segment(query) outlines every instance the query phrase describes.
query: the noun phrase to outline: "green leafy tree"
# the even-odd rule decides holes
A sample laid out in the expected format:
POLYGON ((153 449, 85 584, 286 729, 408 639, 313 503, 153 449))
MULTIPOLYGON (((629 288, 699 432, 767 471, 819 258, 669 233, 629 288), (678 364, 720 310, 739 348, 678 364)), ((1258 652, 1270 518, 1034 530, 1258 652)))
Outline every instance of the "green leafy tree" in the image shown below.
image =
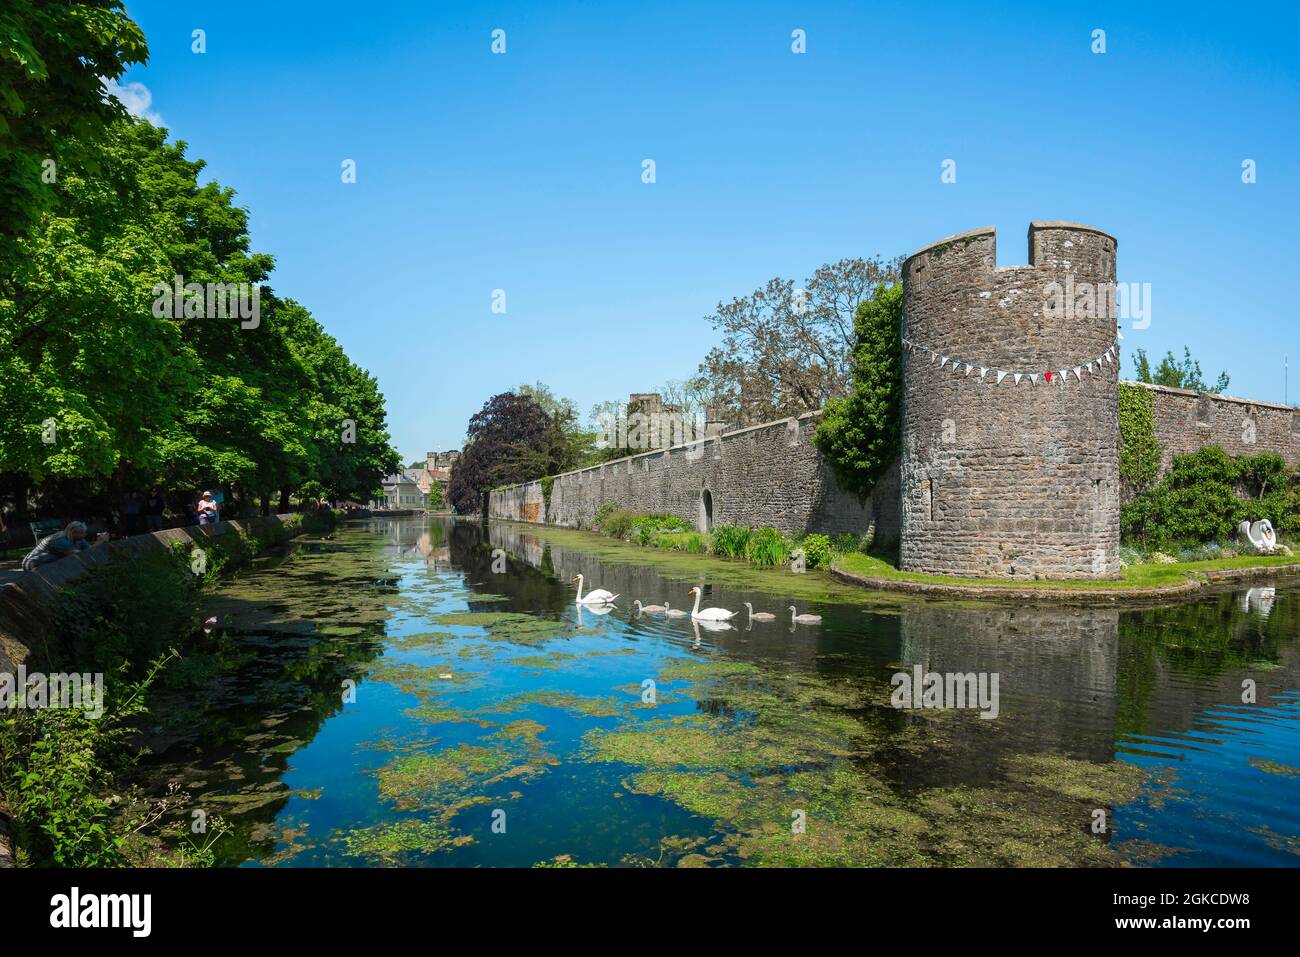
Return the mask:
POLYGON ((879 287, 873 297, 859 304, 854 321, 855 344, 852 354, 852 384, 847 397, 828 400, 814 439, 844 487, 863 496, 868 495, 879 478, 900 454, 901 444, 902 347, 901 342, 902 286, 879 287))
POLYGON ((453 467, 447 495, 457 511, 463 514, 473 514, 479 512, 482 493, 504 485, 514 484, 554 474, 554 424, 550 415, 530 396, 508 391, 492 397, 470 420, 467 430, 467 441, 460 458, 453 467))
POLYGON ((1230 381, 1228 372, 1221 372, 1215 385, 1211 388, 1204 380, 1200 364, 1191 356, 1189 347, 1185 347, 1183 360, 1177 360, 1173 352, 1169 351, 1153 372, 1146 351, 1140 348, 1135 350, 1135 373, 1138 381, 1151 384, 1217 394, 1225 391, 1230 381))
POLYGON ((145 62, 149 53, 143 32, 127 15, 122 0, 6 0, 0 7, 0 261, 10 261, 16 254, 15 243, 33 227, 41 213, 52 205, 51 173, 56 183, 64 161, 87 158, 88 146, 96 142, 108 125, 125 114, 120 101, 106 97, 102 78, 117 79, 132 64, 145 62))
POLYGON ((725 406, 733 423, 747 425, 815 410, 849 391, 854 361, 856 311, 879 287, 899 282, 899 260, 851 258, 823 265, 798 288, 793 281, 777 277, 750 294, 719 305, 707 321, 723 335, 722 344, 708 353, 701 365, 693 390, 710 396, 709 404, 725 406))
POLYGON ((265 512, 277 492, 285 510, 293 489, 314 480, 327 496, 369 498, 400 461, 389 444, 383 398, 373 377, 355 365, 302 306, 263 284, 274 264, 270 256, 250 251, 246 212, 234 204, 234 193, 216 183, 199 183, 204 163, 187 159, 184 143, 167 144, 164 132, 143 121, 125 119, 107 129, 94 163, 69 162, 53 189, 53 205, 18 243, 21 257, 0 265, 0 484, 9 488, 22 509, 32 482, 54 503, 75 480, 81 509, 87 485, 110 497, 115 489, 156 483, 191 494, 200 487, 220 486, 232 508, 258 497, 265 512), (245 326, 239 317, 213 310, 155 311, 160 287, 170 288, 178 278, 204 286, 238 284, 260 300, 259 322, 245 326))

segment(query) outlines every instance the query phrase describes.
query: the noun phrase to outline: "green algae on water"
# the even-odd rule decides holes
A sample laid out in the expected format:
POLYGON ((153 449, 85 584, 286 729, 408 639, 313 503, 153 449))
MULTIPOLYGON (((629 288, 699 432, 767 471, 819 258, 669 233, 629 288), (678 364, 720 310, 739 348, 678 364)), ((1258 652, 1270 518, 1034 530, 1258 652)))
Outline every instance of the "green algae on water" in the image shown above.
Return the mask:
POLYGON ((408 818, 397 821, 344 832, 342 839, 347 853, 372 859, 387 864, 398 864, 412 854, 428 854, 474 843, 472 836, 457 833, 440 821, 408 818))

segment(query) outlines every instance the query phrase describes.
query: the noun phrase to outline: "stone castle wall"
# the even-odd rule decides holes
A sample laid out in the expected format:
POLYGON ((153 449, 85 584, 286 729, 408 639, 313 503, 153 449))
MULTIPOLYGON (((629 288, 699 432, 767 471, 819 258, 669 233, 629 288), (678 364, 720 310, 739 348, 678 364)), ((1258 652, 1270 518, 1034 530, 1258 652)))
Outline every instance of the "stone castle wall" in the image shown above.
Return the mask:
POLYGON ((554 477, 547 503, 540 480, 489 493, 489 517, 591 529, 597 509, 609 501, 636 513, 669 513, 690 522, 700 529, 721 525, 773 526, 788 534, 808 532, 875 534, 880 539, 898 538, 897 475, 886 475, 866 502, 842 490, 811 438, 820 414, 810 413, 799 417, 750 427, 689 444, 648 452, 554 477))
POLYGON ((1280 455, 1293 467, 1300 465, 1300 411, 1289 406, 1151 385, 1143 386, 1152 391, 1156 438, 1162 449, 1161 474, 1167 472, 1175 456, 1185 455, 1211 445, 1221 446, 1229 455, 1255 455, 1268 451, 1280 455))
POLYGON ((1078 379, 1057 375, 1104 354, 1116 342, 1116 321, 1110 308, 1098 316, 1052 317, 1044 305, 1052 282, 1114 287, 1116 240, 1090 227, 1063 223, 1032 223, 1029 229, 1029 265, 997 267, 995 230, 988 228, 955 236, 918 252, 904 262, 904 337, 939 354, 904 350, 901 564, 904 570, 947 575, 1020 579, 1105 579, 1119 576, 1118 365, 1110 362, 1078 379), (1037 384, 1032 379, 996 381, 996 369, 1038 374, 1037 384), (945 356, 975 364, 975 370, 940 365, 945 356))
MULTIPOLYGON (((722 524, 777 527, 785 532, 874 533, 878 541, 898 541, 904 570, 969 577, 1025 579, 1111 579, 1119 576, 1119 506, 1124 492, 1119 476, 1118 363, 1108 362, 1074 375, 1074 369, 1107 352, 1118 339, 1114 312, 1104 294, 1095 313, 1061 317, 1044 308, 1051 283, 1114 288, 1116 239, 1086 225, 1039 221, 1029 226, 1029 265, 997 267, 995 230, 987 227, 930 245, 904 262, 904 336, 914 347, 905 351, 902 458, 864 503, 842 490, 811 440, 819 412, 716 435, 694 445, 674 446, 554 477, 548 502, 539 481, 500 490, 489 495, 489 517, 590 528, 597 510, 609 501, 631 511, 672 513, 702 529, 722 524), (995 382, 997 369, 1039 373, 1039 382, 995 382), (942 357, 960 359, 964 366, 938 368, 942 357)), ((1162 474, 1176 457, 1215 444, 1234 456, 1274 452, 1300 467, 1300 411, 1287 406, 1146 385, 1152 391, 1156 438, 1162 449, 1162 474)))

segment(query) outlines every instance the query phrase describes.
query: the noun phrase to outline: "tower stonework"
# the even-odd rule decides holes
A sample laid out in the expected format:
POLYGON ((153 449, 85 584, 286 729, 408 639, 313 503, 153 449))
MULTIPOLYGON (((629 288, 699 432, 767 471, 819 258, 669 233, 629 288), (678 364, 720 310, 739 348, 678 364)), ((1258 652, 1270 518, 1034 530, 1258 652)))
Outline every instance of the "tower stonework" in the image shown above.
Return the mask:
POLYGON ((1028 231, 1029 265, 997 267, 995 230, 991 227, 960 234, 924 248, 904 261, 904 338, 901 567, 907 571, 968 577, 1023 579, 1111 579, 1119 577, 1119 505, 1118 349, 1104 362, 1088 366, 1116 346, 1117 332, 1113 302, 1117 241, 1089 225, 1034 221, 1028 231), (1018 385, 1010 374, 998 385, 997 371, 1026 373, 1018 385))

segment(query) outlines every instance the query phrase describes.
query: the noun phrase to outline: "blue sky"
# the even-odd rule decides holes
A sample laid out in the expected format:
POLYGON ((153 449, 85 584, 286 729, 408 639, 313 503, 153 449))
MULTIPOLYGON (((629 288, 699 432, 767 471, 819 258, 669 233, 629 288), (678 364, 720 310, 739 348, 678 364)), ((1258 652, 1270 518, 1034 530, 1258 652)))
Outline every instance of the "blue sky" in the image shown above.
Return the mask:
POLYGON ((467 419, 493 393, 539 378, 581 408, 691 374, 716 337, 704 319, 719 301, 750 292, 776 274, 801 280, 822 263, 859 255, 908 253, 938 238, 990 223, 999 227, 999 263, 1026 262, 1025 230, 1032 219, 1085 221, 1119 237, 1119 280, 1152 284, 1151 328, 1127 333, 1126 345, 1157 354, 1189 344, 1210 379, 1226 368, 1234 394, 1281 402, 1284 354, 1292 358, 1290 400, 1300 399, 1296 237, 1300 216, 1300 17, 1294 6, 1131 3, 976 4, 515 2, 507 3, 126 0, 149 39, 152 60, 123 79, 147 87, 151 110, 250 211, 254 247, 277 257, 274 288, 305 303, 355 360, 375 373, 387 398, 393 440, 406 460, 461 444, 467 419), (1242 159, 1257 161, 1258 183, 1241 183, 1242 159), (506 290, 507 314, 491 313, 492 289, 506 290), (491 32, 506 30, 507 54, 491 54, 491 32), (940 164, 957 160, 957 183, 940 183, 940 164), (807 53, 791 53, 791 30, 806 30, 807 53), (357 183, 340 183, 342 160, 356 160, 357 183), (641 183, 642 159, 656 160, 657 183, 641 183), (207 53, 191 53, 192 30, 206 30, 207 53), (1107 53, 1091 53, 1092 30, 1105 29, 1107 53))

